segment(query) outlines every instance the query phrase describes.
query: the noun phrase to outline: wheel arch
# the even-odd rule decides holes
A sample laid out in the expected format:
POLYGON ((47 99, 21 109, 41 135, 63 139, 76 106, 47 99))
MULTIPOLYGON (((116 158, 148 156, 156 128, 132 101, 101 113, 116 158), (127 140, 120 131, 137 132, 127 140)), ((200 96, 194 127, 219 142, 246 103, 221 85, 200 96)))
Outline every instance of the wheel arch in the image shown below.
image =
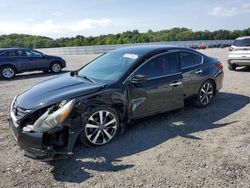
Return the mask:
MULTIPOLYGON (((214 96, 216 94, 217 90, 217 85, 215 80, 211 78, 209 80, 208 78, 205 82, 207 81, 211 81, 214 87, 214 96)), ((204 82, 203 82, 203 83, 204 83, 204 82)))
POLYGON ((196 95, 199 91, 202 85, 207 81, 211 81, 214 87, 214 94, 216 94, 217 90, 217 86, 216 81, 212 78, 206 78, 208 79, 204 79, 196 90, 195 94, 196 92, 196 95))
POLYGON ((1 69, 6 66, 10 66, 14 68, 14 69, 17 74, 18 70, 17 67, 15 65, 11 64, 7 63, 9 64, 6 64, 0 65, 0 69, 1 69))
POLYGON ((84 111, 88 112, 87 113, 87 114, 91 113, 92 110, 96 108, 105 108, 114 110, 117 114, 118 118, 119 118, 120 122, 123 122, 125 117, 125 108, 123 105, 122 107, 120 103, 116 103, 118 104, 91 104, 87 105, 84 111))
POLYGON ((59 60, 52 60, 50 63, 50 69, 53 63, 59 63, 61 66, 62 68, 62 62, 59 60))

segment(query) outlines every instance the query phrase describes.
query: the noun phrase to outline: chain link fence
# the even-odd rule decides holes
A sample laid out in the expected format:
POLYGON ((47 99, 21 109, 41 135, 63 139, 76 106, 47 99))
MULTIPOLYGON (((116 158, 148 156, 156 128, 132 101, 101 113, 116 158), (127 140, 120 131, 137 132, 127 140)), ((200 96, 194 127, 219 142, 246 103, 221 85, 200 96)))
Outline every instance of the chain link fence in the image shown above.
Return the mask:
POLYGON ((171 45, 185 47, 191 47, 203 44, 207 46, 218 46, 216 47, 223 45, 231 45, 233 41, 234 40, 199 40, 197 41, 180 41, 160 42, 144 43, 126 44, 106 45, 83 46, 71 47, 50 48, 36 49, 46 54, 57 55, 74 55, 95 54, 99 54, 103 53, 119 48, 127 46, 146 45, 171 45))

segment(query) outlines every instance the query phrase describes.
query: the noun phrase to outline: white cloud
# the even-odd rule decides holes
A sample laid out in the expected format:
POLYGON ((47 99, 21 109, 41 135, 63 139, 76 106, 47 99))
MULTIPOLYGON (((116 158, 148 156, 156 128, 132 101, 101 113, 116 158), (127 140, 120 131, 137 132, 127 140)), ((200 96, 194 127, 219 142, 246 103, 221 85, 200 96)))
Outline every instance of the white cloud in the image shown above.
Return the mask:
POLYGON ((220 7, 222 6, 215 7, 210 11, 208 13, 209 15, 216 16, 233 16, 237 15, 250 13, 250 4, 245 4, 239 7, 220 7))
POLYGON ((58 11, 55 12, 51 14, 54 16, 58 16, 56 17, 62 16, 62 13, 58 11))
POLYGON ((104 18, 100 20, 86 19, 79 21, 73 24, 68 26, 68 29, 75 31, 79 31, 89 29, 93 29, 97 27, 105 27, 111 24, 111 20, 109 19, 104 18))
POLYGON ((26 18, 25 20, 28 22, 33 22, 35 20, 32 18, 26 18))
POLYGON ((31 18, 27 18, 24 22, 6 22, 0 21, 0 34, 21 33, 31 34, 36 35, 41 35, 55 37, 59 37, 67 35, 71 35, 82 34, 86 31, 90 31, 99 29, 99 30, 108 26, 112 23, 110 19, 105 18, 99 19, 85 19, 72 22, 56 22, 52 19, 46 20, 40 23, 38 23, 31 18))

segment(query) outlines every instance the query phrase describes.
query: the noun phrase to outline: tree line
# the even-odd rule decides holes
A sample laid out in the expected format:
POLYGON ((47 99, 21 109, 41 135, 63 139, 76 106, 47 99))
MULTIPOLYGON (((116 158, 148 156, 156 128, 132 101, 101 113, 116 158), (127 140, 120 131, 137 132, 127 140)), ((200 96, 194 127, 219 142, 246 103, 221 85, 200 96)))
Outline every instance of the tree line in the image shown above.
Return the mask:
POLYGON ((94 36, 87 37, 80 35, 73 37, 66 37, 62 38, 54 39, 48 37, 31 35, 24 34, 20 34, 0 35, 0 48, 20 47, 31 48, 40 48, 63 47, 81 46, 102 45, 118 44, 141 43, 153 42, 174 41, 202 40, 221 40, 234 39, 240 36, 250 36, 250 28, 242 30, 232 30, 234 31, 227 30, 207 31, 209 30, 201 31, 192 31, 191 29, 183 28, 174 28, 167 30, 155 31, 149 30, 146 32, 139 32, 138 30, 128 31, 116 34, 110 34, 97 36, 93 37, 94 36))

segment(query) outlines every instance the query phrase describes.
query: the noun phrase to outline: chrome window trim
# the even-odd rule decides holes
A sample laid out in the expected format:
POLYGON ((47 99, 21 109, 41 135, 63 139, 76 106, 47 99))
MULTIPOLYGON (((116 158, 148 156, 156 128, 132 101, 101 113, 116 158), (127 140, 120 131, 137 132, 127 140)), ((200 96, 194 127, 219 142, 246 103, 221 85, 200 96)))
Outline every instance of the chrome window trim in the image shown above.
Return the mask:
MULTIPOLYGON (((159 56, 160 56, 171 53, 178 52, 176 53, 180 52, 180 49, 176 50, 173 50, 165 52, 160 53, 153 56, 144 62, 133 71, 132 72, 123 82, 123 84, 125 84, 135 72, 139 69, 144 65, 150 61, 151 60, 159 56)), ((160 76, 152 78, 147 79, 147 80, 159 78, 157 77, 166 77, 171 75, 163 75, 161 76, 160 76)), ((180 71, 178 74, 181 73, 180 71)))
POLYGON ((194 67, 200 65, 202 65, 204 62, 204 56, 203 56, 200 54, 192 51, 186 50, 184 49, 183 51, 182 49, 178 51, 180 52, 178 53, 185 52, 186 52, 194 54, 202 57, 202 59, 200 63, 198 64, 187 66, 182 68, 181 65, 181 61, 180 64, 180 69, 183 70, 188 69, 186 68, 194 67))
MULTIPOLYGON (((0 54, 0 58, 11 58, 24 57, 29 57, 27 56, 1 56, 2 54, 12 51, 20 51, 18 49, 16 50, 12 49, 14 50, 7 50, 1 53, 0 54)), ((26 50, 21 50, 24 51, 26 50)))
POLYGON ((176 72, 178 73, 174 73, 166 75, 159 76, 147 79, 148 80, 150 81, 151 80, 163 78, 176 75, 182 74, 182 72, 176 72))

